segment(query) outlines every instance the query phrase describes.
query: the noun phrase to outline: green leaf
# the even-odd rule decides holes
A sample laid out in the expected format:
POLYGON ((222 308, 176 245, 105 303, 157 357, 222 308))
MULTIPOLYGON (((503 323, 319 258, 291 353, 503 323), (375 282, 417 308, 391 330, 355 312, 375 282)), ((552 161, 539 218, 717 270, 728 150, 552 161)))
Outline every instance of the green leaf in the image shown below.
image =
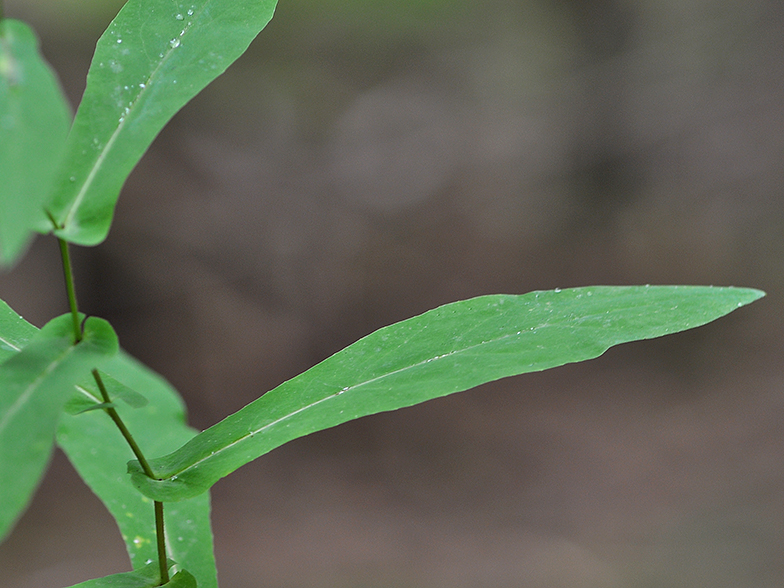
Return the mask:
MULTIPOLYGON (((160 576, 157 562, 145 566, 139 570, 117 574, 91 580, 74 585, 69 588, 154 588, 160 586, 159 581, 160 576)), ((169 588, 197 588, 196 579, 188 572, 184 570, 178 572, 163 586, 169 588)))
POLYGON ((127 177, 155 137, 176 112, 239 57, 272 17, 277 0, 129 0, 99 40, 87 79, 87 87, 68 138, 66 155, 50 210, 61 228, 55 234, 69 241, 84 245, 96 245, 106 237, 120 190, 127 177))
POLYGON ((34 230, 46 222, 44 207, 51 192, 71 121, 70 108, 52 71, 39 53, 37 40, 31 28, 18 20, 0 20, 0 171, 0 211, 0 264, 10 265, 23 253, 34 230))
MULTIPOLYGON (((62 415, 57 432, 57 442, 81 476, 105 505, 117 522, 134 568, 138 569, 157 559, 153 506, 152 501, 138 492, 131 484, 124 465, 133 455, 111 420, 102 410, 72 416, 62 415)), ((112 375, 103 379, 110 397, 114 398, 119 386, 142 391, 150 401, 146 407, 135 409, 119 404, 115 407, 146 455, 158 455, 175 449, 194 436, 196 432, 185 424, 184 407, 180 398, 169 384, 125 353, 121 352, 104 366, 102 371, 112 375)), ((209 515, 210 510, 209 493, 192 499, 165 506, 165 521, 169 555, 197 578, 200 588, 217 588, 217 582, 209 515)), ((77 388, 80 394, 91 406, 101 402, 98 392, 83 386, 77 388)))
POLYGON ((0 366, 0 538, 5 535, 26 505, 42 474, 52 449, 58 416, 75 383, 85 378, 93 368, 103 363, 118 351, 117 336, 105 320, 92 317, 85 321, 83 342, 72 344, 72 324, 70 314, 52 320, 37 333, 21 351, 13 355, 0 366))
POLYGON ((36 327, 26 321, 4 302, 0 300, 0 364, 20 351, 38 331, 36 327))
MULTIPOLYGON (((102 379, 105 385, 111 392, 111 398, 118 398, 133 408, 141 408, 147 405, 148 401, 146 397, 112 377, 111 375, 101 372, 102 379)), ((90 380, 77 386, 77 398, 85 399, 90 398, 101 398, 94 379, 90 380)))
POLYGON ((404 407, 463 390, 504 377, 541 370, 596 357, 613 345, 677 332, 705 324, 765 295, 757 290, 729 288, 671 286, 643 287, 593 287, 530 293, 522 296, 503 295, 487 296, 450 304, 376 331, 277 388, 202 433, 171 454, 151 461, 157 480, 147 477, 133 460, 129 465, 136 488, 158 501, 182 500, 203 492, 222 477, 288 441, 362 416, 404 407))
POLYGON ((82 414, 86 412, 111 408, 116 408, 116 405, 112 402, 107 402, 97 403, 91 399, 89 400, 78 395, 71 398, 64 406, 64 410, 67 414, 74 415, 82 414))

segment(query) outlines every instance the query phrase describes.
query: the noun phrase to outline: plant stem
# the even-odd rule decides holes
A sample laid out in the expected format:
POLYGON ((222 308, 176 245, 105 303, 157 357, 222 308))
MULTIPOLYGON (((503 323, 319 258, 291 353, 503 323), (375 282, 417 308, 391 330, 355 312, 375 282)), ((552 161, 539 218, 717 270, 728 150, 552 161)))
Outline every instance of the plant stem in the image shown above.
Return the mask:
POLYGON ((161 585, 165 584, 169 582, 169 578, 166 553, 164 522, 163 502, 155 501, 154 503, 156 532, 158 557, 161 585))
MULTIPOLYGON (((74 344, 79 343, 83 338, 80 321, 71 261, 68 243, 58 237, 68 300, 73 321, 74 335, 74 344)), ((169 580, 165 541, 163 503, 155 500, 154 507, 157 547, 160 576, 160 585, 166 584, 169 580)), ((154 473, 143 453, 117 411, 112 405, 104 409, 115 424, 138 460, 147 476, 154 478, 154 473)), ((97 369, 93 369, 92 373, 104 403, 111 404, 111 399, 103 381, 97 369)), ((0 20, 2 20, 2 0, 0 0, 0 20)), ((57 227, 55 220, 51 217, 53 224, 57 227)))
POLYGON ((70 309, 73 321, 74 335, 74 339, 75 343, 79 343, 82 339, 82 332, 80 324, 79 315, 70 255, 68 243, 65 240, 58 238, 62 260, 64 274, 68 299, 70 309))
MULTIPOLYGON (((154 501, 157 548, 161 585, 169 582, 165 540, 163 502, 154 501)), ((104 409, 118 428, 137 459, 146 475, 152 478, 155 477, 152 469, 140 448, 120 416, 114 408, 110 406, 104 409)), ((104 403, 111 404, 111 399, 98 370, 94 369, 92 373, 100 392, 104 403)))
MULTIPOLYGON (((154 478, 153 472, 149 464, 135 440, 118 413, 114 407, 110 406, 104 409, 105 411, 115 423, 137 459, 138 459, 146 475, 150 477, 154 478)), ((103 402, 108 404, 111 403, 111 399, 98 370, 94 369, 92 373, 101 394, 103 402)))

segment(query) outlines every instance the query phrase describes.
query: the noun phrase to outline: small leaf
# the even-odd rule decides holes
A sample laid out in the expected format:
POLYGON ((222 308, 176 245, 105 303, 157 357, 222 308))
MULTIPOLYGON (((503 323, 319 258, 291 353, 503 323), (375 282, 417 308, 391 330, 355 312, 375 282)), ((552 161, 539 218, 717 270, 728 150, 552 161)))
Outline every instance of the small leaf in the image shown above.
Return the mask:
POLYGON ((107 402, 98 403, 81 397, 75 396, 65 404, 64 409, 65 412, 70 415, 77 415, 92 411, 113 408, 116 406, 113 402, 107 402))
POLYGON ((367 415, 409 406, 508 376, 541 370, 597 357, 613 345, 668 334, 703 325, 765 295, 760 290, 678 286, 644 287, 593 287, 530 293, 522 296, 500 295, 486 296, 447 305, 374 332, 270 392, 200 434, 173 453, 150 462, 158 480, 147 477, 134 460, 128 464, 135 486, 148 496, 161 501, 174 501, 197 495, 234 470, 290 440, 367 415))
POLYGON ((49 209, 61 228, 55 234, 69 241, 84 245, 96 245, 106 237, 120 190, 127 177, 159 132, 175 113, 239 57, 272 17, 277 0, 129 0, 99 40, 87 79, 87 87, 68 138, 66 153, 54 199, 49 209))
POLYGON ((0 171, 0 211, 0 264, 10 265, 21 255, 29 242, 33 231, 41 227, 42 223, 51 226, 44 214, 44 208, 50 195, 71 121, 70 108, 52 71, 39 53, 37 40, 30 27, 19 21, 6 19, 0 21, 0 171))
POLYGON ((38 331, 36 327, 29 323, 20 316, 3 301, 0 300, 0 364, 13 355, 19 352, 38 331))
MULTIPOLYGON (((109 417, 100 410, 74 416, 62 415, 58 427, 56 440, 80 475, 101 500, 117 522, 134 568, 140 568, 157 558, 153 508, 152 502, 132 487, 124 465, 133 455, 109 417)), ((183 404, 173 387, 125 353, 121 352, 103 366, 102 373, 112 375, 103 379, 134 390, 143 390, 150 402, 146 407, 135 409, 119 404, 115 407, 146 455, 158 455, 175 449, 194 436, 196 432, 185 424, 183 404)), ((193 499, 165 506, 166 533, 169 555, 196 576, 200 588, 217 588, 217 582, 209 515, 210 510, 209 493, 193 499)), ((101 402, 98 392, 81 387, 78 395, 95 406, 101 402)), ((116 386, 107 384, 111 399, 116 386)))
POLYGON ((71 315, 65 315, 52 320, 32 338, 27 345, 0 365, 0 506, 0 538, 5 535, 26 505, 42 474, 52 449, 58 416, 75 383, 85 378, 95 366, 102 364, 118 351, 118 344, 116 336, 110 325, 104 320, 93 317, 84 322, 84 338, 79 344, 73 345, 71 315))
POLYGON ((168 588, 197 588, 197 581, 189 572, 182 570, 178 572, 165 584, 161 585, 159 581, 160 575, 157 562, 147 565, 135 571, 116 574, 83 582, 69 588, 154 588, 161 586, 168 588))
MULTIPOLYGON (((133 408, 142 408, 148 404, 147 398, 106 373, 101 372, 102 380, 111 398, 118 398, 133 408)), ((77 386, 77 392, 83 399, 96 398, 101 398, 93 377, 77 386)))

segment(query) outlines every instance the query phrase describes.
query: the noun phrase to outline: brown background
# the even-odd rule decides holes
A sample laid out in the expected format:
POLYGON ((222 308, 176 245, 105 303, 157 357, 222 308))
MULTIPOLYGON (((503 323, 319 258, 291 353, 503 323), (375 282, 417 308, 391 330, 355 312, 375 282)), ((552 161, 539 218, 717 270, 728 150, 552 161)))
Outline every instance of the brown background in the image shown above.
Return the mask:
MULTIPOLYGON (((784 141, 784 4, 771 0, 450 0, 281 0, 276 16, 245 56, 182 111, 163 132, 125 186, 110 238, 98 248, 78 251, 77 276, 82 307, 113 322, 125 347, 167 377, 185 396, 193 426, 204 428, 373 329, 447 302, 476 295, 594 284, 685 283, 755 286, 769 292, 763 301, 698 331, 618 348, 592 362, 507 380, 413 408, 371 417, 290 443, 215 485, 213 519, 222 588, 527 588, 780 587, 784 573, 784 401, 781 370, 784 141)), ((58 453, 32 507, 0 550, 1 585, 11 588, 54 588, 128 568, 127 559, 112 521, 58 453)), ((120 5, 109 1, 6 0, 6 14, 32 22, 73 103, 78 103, 94 42, 120 5)), ((54 242, 42 238, 16 270, 0 277, 0 296, 37 325, 66 310, 54 242)))

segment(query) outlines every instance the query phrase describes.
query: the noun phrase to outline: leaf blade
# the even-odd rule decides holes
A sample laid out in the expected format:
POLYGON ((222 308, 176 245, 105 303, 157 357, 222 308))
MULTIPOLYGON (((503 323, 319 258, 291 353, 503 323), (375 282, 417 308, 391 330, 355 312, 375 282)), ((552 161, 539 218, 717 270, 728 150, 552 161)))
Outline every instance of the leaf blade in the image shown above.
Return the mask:
POLYGON ((135 462, 128 463, 136 488, 157 500, 178 500, 198 494, 232 471, 289 440, 366 415, 392 410, 474 387, 479 384, 517 374, 537 371, 599 356, 612 345, 669 334, 705 324, 761 297, 763 292, 747 289, 675 286, 645 287, 596 287, 532 293, 520 296, 486 296, 447 305, 376 331, 268 393, 202 433, 171 454, 151 461, 157 480, 146 477, 135 462))
POLYGON ((160 131, 176 112, 240 56, 272 17, 277 0, 193 0, 187 3, 181 0, 129 0, 98 41, 94 58, 88 74, 87 87, 68 138, 65 157, 50 211, 61 228, 55 232, 59 237, 81 245, 99 244, 108 233, 119 192, 128 175, 160 131))
POLYGON ((94 367, 103 363, 116 353, 118 348, 117 338, 109 323, 91 316, 85 323, 83 340, 75 346, 72 342, 72 325, 70 315, 64 315, 51 321, 20 351, 0 365, 0 477, 0 537, 5 536, 29 500, 42 475, 54 443, 54 435, 58 416, 75 383, 85 377, 94 367))
POLYGON ((3 173, 0 190, 0 265, 12 265, 24 251, 33 233, 43 225, 49 224, 44 214, 44 207, 50 194, 71 121, 71 112, 54 73, 40 54, 37 38, 30 27, 20 21, 6 19, 0 21, 0 169, 3 173))

